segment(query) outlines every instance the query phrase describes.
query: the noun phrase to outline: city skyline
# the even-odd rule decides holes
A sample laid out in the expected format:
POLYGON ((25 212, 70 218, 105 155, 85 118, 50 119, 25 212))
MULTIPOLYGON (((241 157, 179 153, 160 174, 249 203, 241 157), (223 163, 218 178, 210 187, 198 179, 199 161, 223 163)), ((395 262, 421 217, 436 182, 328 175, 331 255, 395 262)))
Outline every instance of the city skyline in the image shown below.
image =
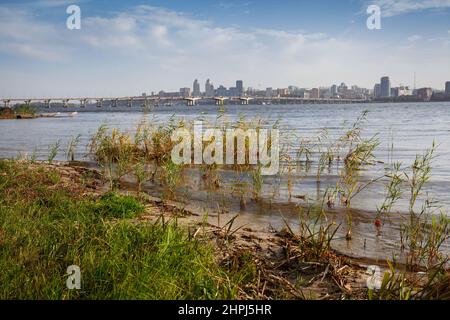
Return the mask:
POLYGON ((344 1, 322 1, 318 4, 305 1, 285 1, 281 7, 276 1, 255 2, 221 1, 193 1, 188 4, 181 1, 128 1, 124 3, 82 0, 65 0, 11 1, 0 2, 0 97, 70 96, 121 96, 161 90, 177 91, 182 87, 191 86, 194 78, 200 79, 202 91, 205 79, 216 79, 215 83, 231 86, 237 78, 242 79, 250 86, 262 90, 268 87, 285 88, 291 85, 314 88, 344 83, 372 89, 382 75, 388 74, 395 85, 413 87, 415 73, 417 87, 431 87, 442 91, 450 75, 450 0, 420 1, 406 0, 344 1), (67 30, 66 25, 66 6, 76 3, 81 9, 81 30, 67 30), (369 4, 379 4, 382 14, 382 30, 368 30, 366 9, 369 4))
MULTIPOLYGON (((225 85, 219 82, 215 88, 214 82, 209 78, 205 81, 204 90, 201 90, 201 85, 198 78, 195 79, 191 88, 187 87, 183 87, 179 89, 179 93, 184 94, 195 96, 205 95, 208 96, 215 96, 227 95, 225 94, 216 93, 217 89, 226 89, 231 91, 230 96, 239 96, 250 91, 256 92, 272 90, 274 91, 287 90, 288 92, 293 91, 309 91, 320 90, 318 91, 328 90, 333 97, 343 90, 361 89, 366 93, 376 98, 385 98, 397 96, 404 96, 413 95, 416 90, 425 88, 430 89, 434 92, 441 92, 449 95, 450 81, 446 81, 440 88, 434 88, 429 86, 419 87, 401 84, 396 85, 395 82, 392 82, 389 76, 381 76, 379 83, 375 83, 374 89, 358 86, 357 84, 347 85, 344 81, 339 84, 326 85, 315 87, 306 87, 299 85, 292 85, 282 88, 273 87, 261 88, 256 88, 251 85, 244 86, 244 80, 236 80, 234 87, 225 85), (396 95, 392 93, 396 91, 396 95)), ((177 91, 171 92, 163 89, 156 91, 152 91, 153 96, 163 93, 178 93, 177 91)), ((146 92, 142 94, 148 94, 146 92)))

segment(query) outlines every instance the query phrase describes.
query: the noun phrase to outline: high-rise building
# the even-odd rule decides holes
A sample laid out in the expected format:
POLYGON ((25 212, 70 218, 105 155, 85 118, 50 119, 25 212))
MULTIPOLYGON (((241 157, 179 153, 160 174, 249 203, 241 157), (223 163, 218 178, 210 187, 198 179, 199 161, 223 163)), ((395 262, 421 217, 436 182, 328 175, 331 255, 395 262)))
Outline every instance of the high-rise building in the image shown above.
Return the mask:
POLYGON ((338 89, 336 85, 332 85, 331 88, 331 95, 334 97, 338 95, 338 89))
POLYGON ((447 81, 445 85, 445 93, 446 95, 450 96, 450 81, 447 81))
POLYGON ((346 93, 348 89, 347 85, 345 83, 341 83, 339 87, 337 89, 339 94, 343 95, 346 94, 346 93))
POLYGON ((190 88, 186 87, 184 88, 180 88, 180 95, 183 97, 190 97, 191 93, 190 88))
POLYGON ((318 99, 320 97, 320 93, 318 88, 314 88, 310 90, 310 98, 313 99, 318 99))
POLYGON ((193 96, 195 97, 199 97, 201 94, 200 89, 200 85, 197 79, 196 78, 193 84, 193 96))
POLYGON ((237 80, 236 83, 237 94, 238 96, 242 96, 244 92, 243 83, 243 81, 241 80, 237 80))
POLYGON ((389 77, 385 76, 387 77, 383 77, 382 76, 380 85, 381 89, 381 97, 385 98, 391 96, 391 86, 389 77))
POLYGON ((376 85, 375 83, 374 89, 373 96, 376 100, 377 99, 381 97, 381 86, 378 82, 376 85))
POLYGON ((207 80, 205 84, 205 94, 207 97, 211 97, 214 96, 215 92, 214 91, 214 87, 212 83, 211 84, 210 79, 207 79, 207 80))
POLYGON ((215 91, 215 95, 224 97, 225 96, 229 95, 227 94, 228 92, 227 88, 222 85, 220 85, 215 91))

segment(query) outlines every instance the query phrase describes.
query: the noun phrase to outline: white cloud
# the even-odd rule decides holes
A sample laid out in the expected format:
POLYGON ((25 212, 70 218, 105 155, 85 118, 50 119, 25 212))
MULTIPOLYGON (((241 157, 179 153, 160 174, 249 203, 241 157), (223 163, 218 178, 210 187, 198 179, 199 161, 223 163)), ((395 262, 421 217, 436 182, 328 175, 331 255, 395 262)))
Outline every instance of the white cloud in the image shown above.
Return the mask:
POLYGON ((67 6, 84 2, 89 1, 87 0, 36 0, 38 1, 34 1, 33 5, 37 6, 46 7, 54 7, 67 6))
POLYGON ((418 42, 416 41, 422 40, 423 37, 420 35, 413 35, 409 37, 408 36, 408 41, 411 42, 418 42))
MULTIPOLYGON (((125 11, 96 16, 84 16, 81 31, 69 31, 63 27, 38 19, 29 12, 17 10, 10 12, 0 6, 0 50, 5 54, 25 56, 37 66, 42 60, 55 62, 55 69, 45 68, 45 79, 25 85, 32 79, 40 78, 37 70, 26 79, 11 66, 0 65, 8 68, 8 82, 0 81, 0 90, 26 95, 32 90, 38 95, 42 92, 55 91, 54 95, 126 95, 162 89, 175 91, 178 87, 190 85, 195 77, 202 81, 211 78, 215 84, 232 85, 237 78, 243 79, 246 85, 263 88, 267 86, 280 87, 291 85, 310 87, 343 82, 371 87, 381 74, 389 74, 394 82, 408 83, 409 75, 415 70, 425 78, 441 82, 442 70, 450 69, 450 47, 434 50, 442 43, 436 42, 429 48, 414 48, 409 44, 402 47, 390 46, 377 42, 349 37, 336 38, 323 33, 300 30, 250 29, 235 27, 219 26, 211 21, 199 19, 187 14, 150 6, 138 6, 125 11)), ((418 35, 412 35, 409 41, 419 40, 418 35)))
POLYGON ((67 50, 62 44, 64 40, 59 30, 54 26, 37 20, 35 16, 29 12, 23 10, 4 7, 0 7, 0 51, 34 59, 52 61, 58 60, 59 61, 63 60, 67 50))
POLYGON ((421 10, 436 9, 445 9, 450 8, 450 0, 375 0, 374 2, 372 1, 370 2, 380 6, 381 10, 383 16, 389 17, 421 10))
POLYGON ((220 2, 218 5, 218 7, 225 9, 242 9, 242 8, 250 6, 252 3, 253 2, 248 2, 240 1, 236 2, 228 1, 226 2, 220 2))

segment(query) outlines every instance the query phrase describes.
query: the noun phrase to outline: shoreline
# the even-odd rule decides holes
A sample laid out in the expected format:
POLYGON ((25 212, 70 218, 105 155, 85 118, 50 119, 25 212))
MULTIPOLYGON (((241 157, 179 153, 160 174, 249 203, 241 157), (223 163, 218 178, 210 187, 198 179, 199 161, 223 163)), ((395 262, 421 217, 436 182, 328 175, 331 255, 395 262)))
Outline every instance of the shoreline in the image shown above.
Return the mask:
MULTIPOLYGON (((389 263, 370 259, 360 259, 349 257, 331 248, 327 249, 317 258, 306 258, 317 248, 288 228, 276 230, 269 226, 233 226, 234 220, 220 220, 220 216, 205 213, 201 208, 192 205, 135 192, 126 188, 119 188, 118 193, 124 196, 131 196, 139 200, 145 208, 142 214, 125 220, 134 225, 153 225, 174 223, 192 237, 213 246, 215 259, 223 266, 240 259, 244 256, 252 261, 259 274, 257 283, 247 288, 241 288, 238 299, 270 299, 275 296, 289 299, 367 299, 367 282, 370 275, 367 268, 376 266, 382 273, 389 272, 389 263), (298 277, 303 279, 299 286, 298 277)), ((108 193, 108 182, 103 179, 100 171, 81 162, 55 162, 51 164, 43 162, 22 162, 33 170, 40 167, 60 175, 64 184, 70 186, 84 174, 92 178, 79 192, 88 196, 101 197, 108 193)), ((396 269, 401 270, 405 266, 401 264, 396 264, 396 269)), ((114 219, 115 223, 119 223, 121 219, 114 219)), ((408 272, 412 276, 417 274, 408 272)), ((12 161, 19 164, 21 161, 12 161)))

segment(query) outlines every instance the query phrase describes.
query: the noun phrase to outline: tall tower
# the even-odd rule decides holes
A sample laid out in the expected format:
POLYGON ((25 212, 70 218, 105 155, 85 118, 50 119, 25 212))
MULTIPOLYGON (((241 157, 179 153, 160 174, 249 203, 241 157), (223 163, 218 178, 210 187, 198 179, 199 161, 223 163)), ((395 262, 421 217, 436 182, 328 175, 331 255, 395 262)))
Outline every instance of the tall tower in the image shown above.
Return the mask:
POLYGON ((215 96, 214 95, 214 87, 212 83, 211 84, 210 79, 207 79, 206 83, 205 84, 205 95, 209 97, 215 96))
POLYGON ((391 96, 391 86, 389 77, 385 76, 387 77, 383 77, 382 76, 380 85, 381 87, 380 89, 381 93, 381 97, 385 98, 391 96))
POLYGON ((196 78, 193 84, 193 96, 195 97, 199 97, 201 94, 200 89, 200 85, 197 79, 196 78))
POLYGON ((236 87, 238 96, 243 96, 244 90, 243 85, 243 81, 241 80, 237 80, 236 83, 236 87))

